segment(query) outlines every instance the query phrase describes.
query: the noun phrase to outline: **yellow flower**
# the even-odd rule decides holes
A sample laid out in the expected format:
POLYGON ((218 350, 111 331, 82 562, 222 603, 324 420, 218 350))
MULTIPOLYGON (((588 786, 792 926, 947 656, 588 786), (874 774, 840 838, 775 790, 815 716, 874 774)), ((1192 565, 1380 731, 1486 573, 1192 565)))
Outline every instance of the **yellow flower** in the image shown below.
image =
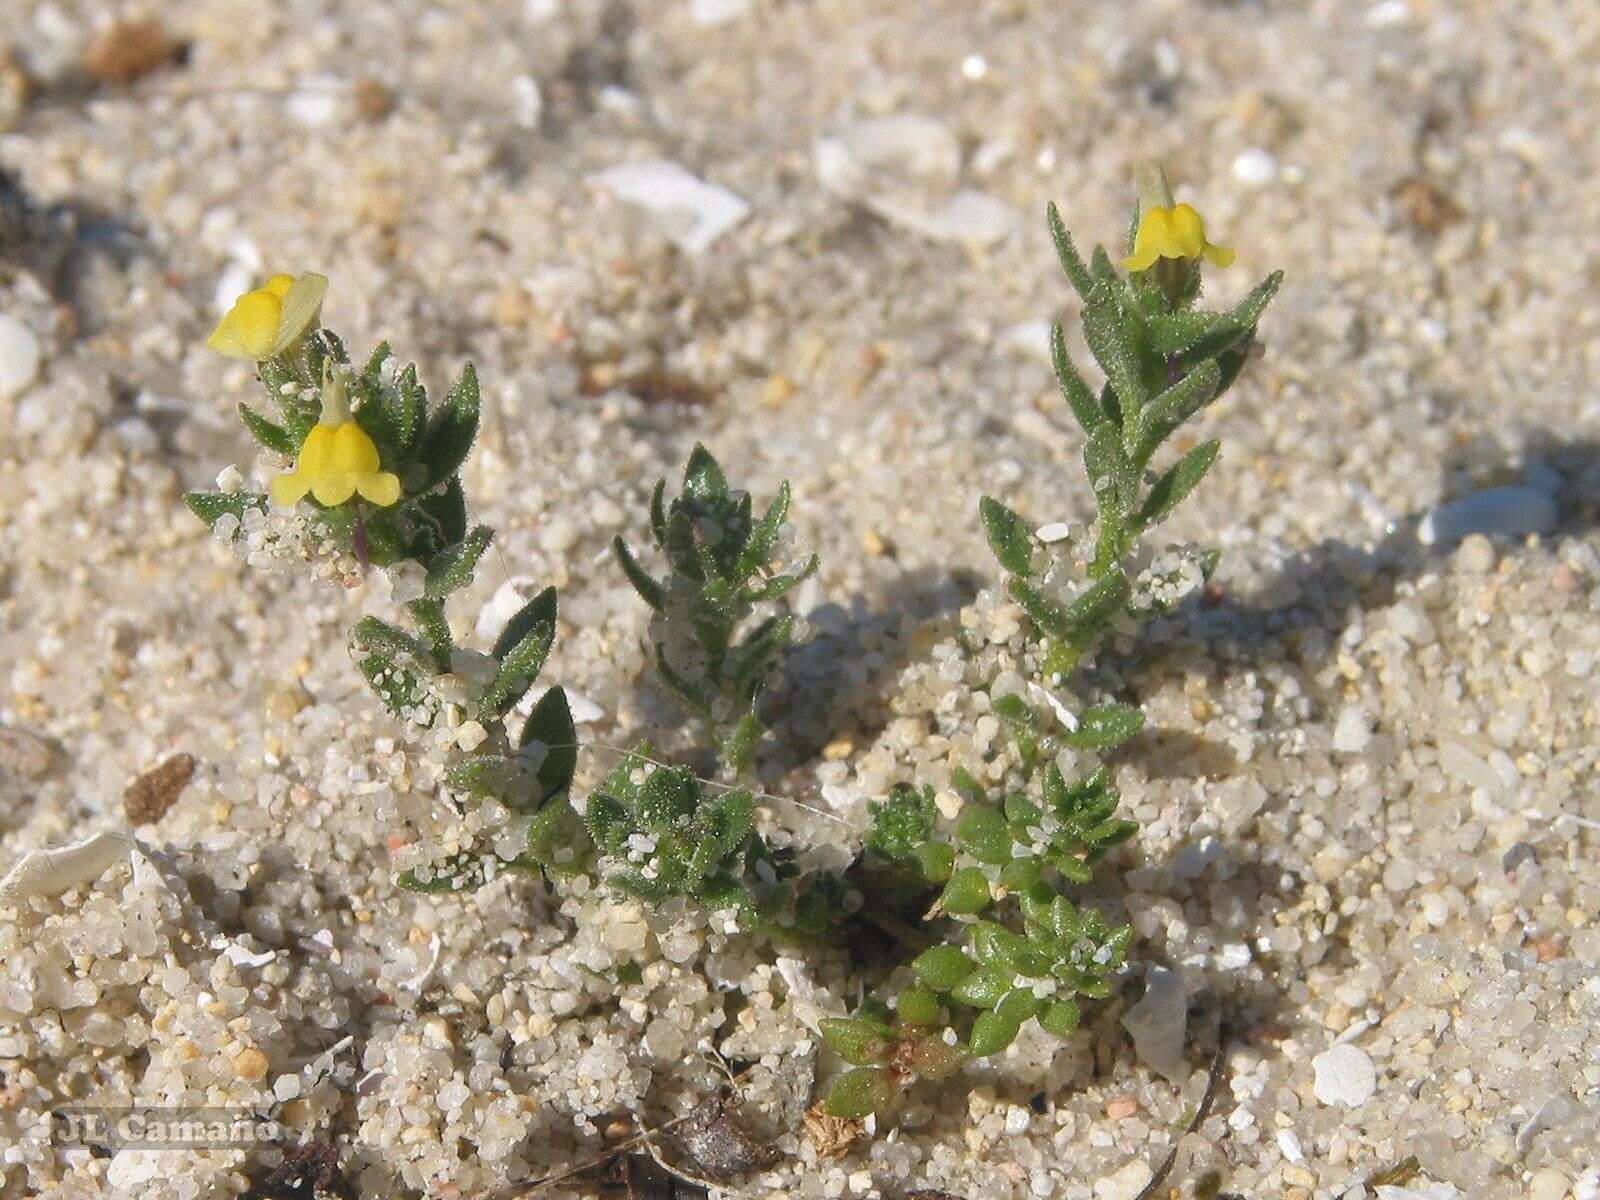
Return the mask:
POLYGON ((261 286, 242 295, 208 337, 206 346, 226 356, 253 361, 261 361, 282 354, 316 321, 328 284, 327 277, 317 274, 306 274, 297 278, 278 273, 261 286))
POLYGON ((1203 255, 1214 265, 1221 268, 1231 265, 1235 258, 1234 251, 1207 241, 1202 217, 1191 205, 1181 203, 1169 206, 1153 205, 1144 209, 1135 237, 1133 253, 1122 261, 1126 269, 1137 272, 1147 270, 1160 259, 1193 259, 1203 255))
POLYGON ((345 503, 357 494, 381 508, 395 504, 401 497, 401 485, 396 474, 380 470, 380 455, 370 436, 354 420, 349 409, 342 371, 331 369, 324 380, 321 416, 302 444, 294 470, 275 477, 269 490, 272 502, 282 507, 294 507, 308 492, 323 506, 332 507, 345 503))

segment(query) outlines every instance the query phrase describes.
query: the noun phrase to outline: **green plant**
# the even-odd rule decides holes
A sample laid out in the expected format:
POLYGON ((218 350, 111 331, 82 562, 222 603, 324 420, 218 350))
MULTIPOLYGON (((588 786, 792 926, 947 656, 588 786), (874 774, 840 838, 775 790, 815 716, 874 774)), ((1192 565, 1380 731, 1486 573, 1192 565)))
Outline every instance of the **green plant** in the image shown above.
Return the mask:
POLYGON ((697 444, 690 456, 678 497, 665 501, 666 481, 658 481, 650 502, 650 532, 670 571, 664 584, 646 572, 619 535, 612 546, 624 573, 654 614, 651 631, 657 668, 664 683, 702 723, 728 776, 743 777, 752 766, 762 731, 757 705, 774 666, 791 636, 793 617, 779 611, 749 626, 758 606, 781 599, 817 568, 815 555, 794 570, 776 557, 791 499, 789 484, 783 483, 759 520, 754 520, 751 494, 731 487, 721 466, 705 447, 697 444))
MULTIPOLYGON (((650 637, 660 678, 696 718, 721 779, 657 759, 648 743, 627 754, 585 801, 572 802, 579 741, 563 690, 549 687, 513 734, 516 712, 541 673, 556 632, 556 592, 543 590, 511 618, 487 652, 458 645, 446 612, 493 540, 488 527, 470 524, 459 472, 478 431, 479 390, 471 366, 433 410, 412 366, 398 370, 384 345, 357 371, 336 336, 318 325, 325 278, 274 276, 239 301, 210 337, 215 350, 254 362, 273 407, 269 416, 241 404, 244 426, 265 449, 296 460, 263 494, 231 485, 184 497, 192 510, 251 562, 313 561, 339 575, 383 569, 404 623, 366 616, 350 636, 357 665, 383 703, 437 749, 448 794, 464 807, 478 804, 518 834, 514 854, 472 839, 400 877, 405 887, 441 892, 477 886, 502 869, 596 875, 615 891, 655 905, 683 900, 730 917, 735 927, 799 940, 832 941, 861 898, 837 876, 809 874, 759 832, 755 764, 763 732, 761 700, 793 632, 794 618, 778 603, 817 567, 814 556, 796 564, 786 546, 787 482, 760 515, 703 445, 694 447, 677 497, 655 486, 648 521, 667 574, 658 582, 618 537, 613 548, 626 576, 652 611, 650 637)), ((1273 273, 1228 312, 1200 310, 1201 259, 1225 266, 1232 254, 1208 242, 1200 215, 1173 200, 1159 172, 1144 170, 1122 275, 1100 247, 1084 262, 1051 205, 1047 218, 1061 263, 1081 301, 1085 337, 1106 381, 1093 390, 1070 361, 1059 325, 1050 339, 1057 380, 1084 437, 1083 463, 1097 504, 1091 543, 1042 542, 1017 511, 985 495, 978 516, 1014 599, 1029 619, 1029 694, 990 692, 987 703, 1014 744, 1016 769, 992 792, 962 769, 951 775, 961 810, 947 820, 931 787, 899 786, 872 808, 862 870, 896 902, 923 901, 931 938, 855 1015, 824 1020, 822 1037, 849 1065, 823 1106, 836 1116, 857 1117, 886 1109, 913 1079, 949 1076, 968 1059, 1004 1053, 1029 1021, 1060 1038, 1078 1029, 1082 1003, 1110 995, 1131 937, 1070 897, 1111 850, 1134 835, 1104 766, 1069 781, 1067 752, 1109 752, 1142 729, 1138 708, 1109 698, 1071 709, 1059 694, 1112 631, 1171 608, 1209 576, 1216 554, 1180 546, 1145 557, 1140 542, 1190 495, 1217 459, 1218 442, 1199 443, 1161 470, 1153 464, 1174 433, 1236 381, 1280 276, 1273 273)))
POLYGON ((855 1117, 885 1109, 915 1077, 948 1074, 962 1058, 1001 1054, 1030 1020, 1063 1039, 1079 1028, 1081 1001, 1105 999, 1127 952, 1132 932, 1073 902, 1066 889, 1089 881, 1096 863, 1138 828, 1116 814, 1118 796, 1104 767, 1070 783, 1058 764, 1062 750, 1108 752, 1140 732, 1143 716, 1133 705, 1099 702, 1072 712, 1046 688, 1060 688, 1114 627, 1169 609, 1210 575, 1216 555, 1181 547, 1134 568, 1139 542, 1193 492, 1219 455, 1216 440, 1196 445, 1159 473, 1151 464, 1170 437, 1235 382, 1249 354, 1256 323, 1282 278, 1274 272, 1227 313, 1199 310, 1202 256, 1224 264, 1233 256, 1206 241, 1198 213, 1174 202, 1160 173, 1145 169, 1129 238, 1128 274, 1119 274, 1102 247, 1085 264, 1052 204, 1047 219, 1062 266, 1080 298, 1085 338, 1106 380, 1096 392, 1073 366, 1060 325, 1051 330, 1052 355, 1058 384, 1085 437, 1083 464, 1096 501, 1098 528, 1080 563, 1071 544, 1041 542, 1021 515, 990 496, 980 498, 979 516, 987 538, 1039 645, 1037 685, 1051 702, 1039 706, 1012 692, 989 698, 1018 753, 1015 785, 994 798, 963 770, 953 775, 963 806, 953 821, 941 824, 931 796, 903 787, 874 809, 868 851, 915 874, 934 897, 928 913, 946 936, 915 958, 893 1003, 899 1017, 890 1025, 881 1006, 823 1024, 823 1039, 853 1067, 838 1079, 823 1106, 835 1116, 855 1117))
MULTIPOLYGON (((496 801, 514 813, 532 815, 526 852, 506 861, 489 852, 463 851, 442 864, 401 875, 402 885, 423 890, 455 890, 481 884, 493 866, 559 870, 582 865, 573 845, 583 831, 564 801, 576 763, 576 733, 564 691, 549 688, 513 734, 513 709, 536 681, 555 637, 556 593, 546 588, 512 617, 486 654, 457 645, 445 612, 450 597, 469 583, 493 536, 490 528, 469 523, 459 471, 476 436, 479 414, 478 382, 470 364, 435 409, 411 365, 398 370, 386 344, 378 347, 361 370, 354 370, 338 337, 317 326, 313 310, 293 336, 258 339, 268 356, 257 363, 258 376, 276 410, 275 419, 240 404, 245 429, 266 449, 298 460, 294 470, 276 477, 271 495, 240 490, 188 493, 185 503, 220 536, 251 551, 270 545, 302 558, 353 559, 358 568, 384 568, 410 628, 369 615, 355 625, 349 642, 358 667, 382 702, 398 717, 434 734, 445 756, 444 780, 451 791, 466 802, 496 801)), ((249 296, 218 326, 221 335, 249 307, 249 296)))

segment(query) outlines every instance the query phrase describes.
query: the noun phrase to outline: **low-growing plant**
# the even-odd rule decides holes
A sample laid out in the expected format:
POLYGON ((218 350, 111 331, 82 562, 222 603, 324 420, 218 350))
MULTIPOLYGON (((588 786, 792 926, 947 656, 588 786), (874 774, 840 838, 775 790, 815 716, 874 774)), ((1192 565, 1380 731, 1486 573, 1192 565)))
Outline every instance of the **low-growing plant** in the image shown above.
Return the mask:
MULTIPOLYGON (((693 449, 677 496, 656 485, 648 520, 663 576, 616 538, 619 567, 652 612, 648 635, 658 676, 694 719, 718 779, 638 745, 580 802, 570 795, 580 746, 564 692, 549 687, 511 729, 552 648, 557 615, 553 588, 534 596, 483 652, 456 644, 445 607, 469 583, 493 533, 469 522, 459 472, 478 430, 479 386, 470 365, 434 410, 412 366, 400 369, 383 345, 358 369, 318 320, 325 279, 279 276, 239 300, 208 344, 254 363, 273 407, 269 415, 240 405, 244 426, 263 447, 295 461, 264 493, 243 491, 235 471, 222 491, 188 494, 189 507, 253 562, 304 559, 334 564, 336 574, 383 568, 406 625, 366 616, 351 632, 355 662, 383 703, 438 748, 446 790, 462 805, 492 806, 519 830, 517 845, 471 843, 400 876, 404 887, 438 891, 474 888, 505 869, 589 874, 619 893, 656 905, 683 900, 724 916, 732 928, 809 941, 835 939, 859 896, 837 876, 808 874, 760 834, 756 777, 764 697, 794 629, 783 599, 817 567, 787 549, 788 483, 760 513, 703 445, 693 449)), ((1077 705, 1075 680, 1110 634, 1173 607, 1209 577, 1216 554, 1183 546, 1148 554, 1140 542, 1192 493, 1218 457, 1217 441, 1201 442, 1158 471, 1154 461, 1174 435, 1236 381, 1280 276, 1274 273, 1226 312, 1198 308, 1203 260, 1226 266, 1232 254, 1209 242, 1198 213, 1174 201, 1160 172, 1143 168, 1122 274, 1099 246, 1085 263, 1052 205, 1047 218, 1061 264, 1081 301, 1084 337, 1106 380, 1094 390, 1073 365, 1059 324, 1050 336, 1057 383, 1084 436, 1083 461, 1098 512, 1090 539, 1043 541, 1012 507, 985 495, 978 517, 1027 623, 1035 680, 986 699, 1014 746, 1016 767, 996 790, 959 768, 949 778, 960 811, 947 818, 930 784, 900 786, 872 806, 861 866, 897 902, 922 901, 928 930, 918 953, 853 1015, 822 1021, 823 1039, 851 1067, 835 1081, 823 1108, 834 1117, 858 1117, 888 1109, 913 1079, 949 1076, 970 1058, 1002 1054, 1030 1021, 1063 1039, 1079 1028, 1082 1003, 1111 995, 1132 935, 1071 897, 1112 849, 1136 834, 1103 763, 1076 777, 1076 757, 1111 751, 1142 729, 1140 710, 1109 698, 1077 705)))
POLYGON ((1063 1039, 1079 1028, 1081 1001, 1107 998, 1128 949, 1132 932, 1073 902, 1067 889, 1090 880, 1095 863, 1138 831, 1135 823, 1117 815, 1118 796, 1104 765, 1069 783, 1061 753, 1109 751, 1140 732, 1144 720, 1137 707, 1109 701, 1071 710, 1057 691, 1113 630, 1169 609, 1206 580, 1215 565, 1215 553, 1180 546, 1135 569, 1139 542, 1191 494, 1217 459, 1219 442, 1203 441, 1157 473, 1151 464, 1176 431, 1232 386, 1248 357, 1258 319, 1282 278, 1274 272, 1228 312, 1200 310, 1201 259, 1227 266, 1233 254, 1210 243, 1195 209, 1175 202, 1160 171, 1144 167, 1121 275, 1100 246, 1085 263, 1052 204, 1047 219, 1060 262, 1081 301, 1084 336, 1106 380, 1096 392, 1073 365, 1061 325, 1052 326, 1050 344, 1058 385, 1084 436, 1083 463, 1098 509, 1093 540, 1042 542, 1020 514, 987 495, 978 504, 983 530, 1040 647, 1035 701, 1015 692, 990 693, 990 706, 1014 743, 1021 769, 996 796, 962 769, 953 772, 962 807, 952 822, 941 821, 931 795, 904 787, 874 809, 869 851, 915 871, 938 894, 927 915, 945 926, 946 937, 916 957, 904 985, 888 1003, 874 1002, 856 1016, 825 1021, 822 1036, 853 1067, 836 1081, 823 1107, 834 1116, 857 1117, 883 1110, 916 1077, 948 1074, 965 1056, 986 1057, 1006 1051, 1028 1021, 1063 1039))

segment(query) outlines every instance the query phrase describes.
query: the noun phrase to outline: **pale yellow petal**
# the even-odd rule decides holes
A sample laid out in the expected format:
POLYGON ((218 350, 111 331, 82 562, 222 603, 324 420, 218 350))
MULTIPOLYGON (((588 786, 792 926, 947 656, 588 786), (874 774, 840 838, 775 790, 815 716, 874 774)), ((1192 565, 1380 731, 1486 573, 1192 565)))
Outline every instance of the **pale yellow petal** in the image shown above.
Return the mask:
POLYGON ((397 475, 387 472, 374 472, 361 476, 356 484, 360 495, 378 507, 388 507, 399 501, 401 494, 401 487, 397 475))
MULTIPOLYGON (((319 274, 309 273, 293 280, 282 293, 282 308, 279 327, 268 357, 279 355, 296 341, 317 321, 328 286, 328 278, 319 274)), ((279 275, 275 280, 287 278, 279 275)))
POLYGON ((318 502, 327 507, 335 507, 348 501, 355 493, 358 476, 353 472, 342 470, 329 470, 318 475, 312 482, 311 493, 318 502))
POLYGON ((285 508, 293 508, 310 491, 311 483, 308 477, 300 470, 278 475, 269 484, 269 495, 273 504, 285 508))

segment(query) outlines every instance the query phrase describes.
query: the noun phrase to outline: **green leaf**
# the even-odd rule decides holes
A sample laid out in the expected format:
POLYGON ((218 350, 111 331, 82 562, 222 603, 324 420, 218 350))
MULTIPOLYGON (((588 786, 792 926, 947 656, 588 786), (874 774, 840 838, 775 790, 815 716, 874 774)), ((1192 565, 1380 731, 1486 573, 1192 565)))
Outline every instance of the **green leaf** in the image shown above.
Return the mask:
POLYGON ((1066 733, 1063 739, 1067 744, 1077 749, 1096 750, 1111 748, 1135 736, 1143 728, 1144 716, 1138 708, 1118 704, 1107 704, 1089 708, 1079 715, 1077 729, 1066 733))
POLYGON ((971 973, 975 964, 960 948, 948 945, 937 945, 921 953, 911 964, 919 979, 930 988, 940 992, 949 992, 971 973))
POLYGON ((430 647, 415 637, 380 619, 370 616, 362 619, 352 628, 351 645, 360 650, 375 651, 417 666, 427 667, 432 661, 430 647))
POLYGON ((970 1052, 975 1057, 983 1057, 1003 1052, 1015 1039, 1020 1031, 1020 1021, 1003 1016, 996 1012, 986 1012, 979 1015, 974 1022, 970 1038, 970 1052))
POLYGON ((931 789, 918 790, 910 785, 902 783, 894 786, 888 798, 883 803, 869 802, 868 809, 874 824, 866 840, 867 847, 891 861, 907 861, 914 858, 920 846, 932 836, 938 810, 931 789))
POLYGON ((749 539, 739 556, 734 571, 735 580, 742 582, 756 572, 767 566, 791 503, 791 490, 788 482, 784 481, 759 522, 752 528, 749 539))
POLYGON ((1136 518, 1137 527, 1142 530, 1148 529, 1166 519, 1177 506, 1192 493, 1213 465, 1221 448, 1218 440, 1210 440, 1192 449, 1153 484, 1136 518))
POLYGON ((412 540, 413 556, 425 561, 446 547, 464 540, 467 532, 467 514, 464 494, 458 477, 452 476, 444 486, 414 500, 407 506, 417 517, 415 535, 412 540))
POLYGON ((1141 374, 1139 348, 1128 326, 1129 318, 1116 303, 1110 284, 1104 281, 1096 286, 1093 297, 1086 305, 1082 317, 1086 341, 1115 393, 1125 422, 1135 418, 1148 397, 1141 374))
POLYGON ((479 560, 492 541, 493 531, 487 526, 480 525, 474 528, 467 538, 443 550, 428 563, 423 592, 427 597, 440 600, 470 583, 479 560))
POLYGON ((521 765, 506 755, 483 753, 467 755, 451 763, 445 771, 446 782, 451 788, 478 798, 497 798, 506 796, 515 788, 522 770, 521 765))
POLYGON ((1094 279, 1085 265, 1061 219, 1059 210, 1053 201, 1046 205, 1047 224, 1061 264, 1074 288, 1085 302, 1089 301, 1094 285, 1094 279))
POLYGON ((980 868, 970 867, 956 871, 946 884, 941 894, 940 901, 945 911, 957 915, 975 914, 988 906, 992 898, 989 882, 980 868))
POLYGON ((535 705, 522 729, 519 744, 524 749, 536 742, 545 747, 544 757, 536 771, 541 800, 547 799, 567 789, 575 771, 578 750, 576 730, 565 691, 560 687, 551 687, 535 705))
POLYGON ((662 587, 639 565, 621 536, 613 537, 612 549, 625 575, 636 591, 650 608, 660 612, 664 606, 664 595, 662 587))
POLYGON ((1044 1007, 1043 1002, 1035 997, 1030 987, 1024 986, 1013 989, 1001 998, 993 1010, 996 1015, 1016 1020, 1019 1024, 1037 1015, 1044 1007))
POLYGON ((1113 569, 1073 601, 1064 612, 1064 620, 1068 630, 1068 637, 1075 645, 1082 646, 1104 629, 1127 602, 1131 589, 1125 573, 1119 569, 1113 569))
POLYGON ((454 645, 451 631, 445 615, 443 600, 426 596, 407 603, 406 609, 415 621, 429 654, 434 672, 438 674, 448 673, 451 668, 451 658, 454 645))
POLYGON ((1137 497, 1138 473, 1127 457, 1120 432, 1108 422, 1097 427, 1089 436, 1083 452, 1083 460, 1103 519, 1108 516, 1120 524, 1125 522, 1137 497))
POLYGON ((224 515, 231 515, 240 521, 248 510, 264 511, 268 500, 264 494, 247 492, 224 493, 218 492, 188 492, 183 495, 184 504, 210 528, 224 515))
POLYGON ((1021 517, 1009 507, 987 496, 981 496, 979 504, 980 519, 990 545, 1002 567, 1013 575, 1028 577, 1032 572, 1033 544, 1032 533, 1021 517))
POLYGON ((819 1031, 826 1045, 847 1062, 858 1065, 881 1063, 888 1059, 892 1050, 892 1032, 888 1026, 876 1021, 859 1018, 824 1018, 819 1021, 819 1031))
POLYGON ((788 643, 794 622, 793 615, 783 614, 764 620, 737 646, 732 649, 725 669, 728 678, 737 685, 741 699, 751 699, 762 691, 768 674, 788 643))
POLYGON ((1047 635, 1058 638, 1066 638, 1070 632, 1065 611, 1037 589, 1020 578, 1012 577, 1007 583, 1007 590, 1039 628, 1047 635))
POLYGON ((991 1009, 1013 986, 1015 976, 1010 970, 996 967, 986 967, 973 971, 951 990, 952 997, 961 1003, 976 1008, 991 1009))
POLYGON ((550 617, 533 623, 515 645, 501 657, 501 666, 486 689, 480 703, 483 711, 497 717, 514 706, 535 680, 549 652, 554 636, 554 602, 553 589, 546 589, 551 596, 549 605, 550 617))
POLYGON ((244 403, 239 403, 238 408, 239 414, 248 431, 261 445, 280 454, 291 457, 298 451, 298 445, 284 428, 266 418, 244 403))
POLYGON ((1214 362, 1204 362, 1153 398, 1141 413, 1134 438, 1133 463, 1141 468, 1172 432, 1215 398, 1220 377, 1219 369, 1214 362))
POLYGON ((918 847, 915 853, 915 859, 922 874, 931 883, 944 883, 951 877, 954 867, 955 849, 947 843, 936 841, 929 841, 918 847))
POLYGON ((1053 369, 1059 388, 1080 426, 1087 435, 1108 419, 1106 411, 1084 380, 1073 363, 1067 349, 1064 332, 1060 323, 1051 326, 1049 344, 1053 369))
POLYGON ((390 656, 381 652, 375 652, 362 657, 358 662, 358 668, 388 710, 396 716, 427 726, 433 719, 426 714, 427 689, 420 675, 415 671, 398 663, 390 656))
POLYGON ((1077 1004, 1070 1000, 1062 1000, 1051 1004, 1039 1018, 1040 1025, 1048 1032, 1057 1037, 1063 1039, 1070 1037, 1078 1027, 1081 1015, 1077 1004))
POLYGON ((1013 841, 1008 823, 1000 812, 992 808, 968 806, 961 813, 956 823, 955 834, 957 840, 970 855, 982 862, 999 865, 1011 860, 1013 841))
POLYGON ((408 455, 416 450, 427 424, 427 408, 426 391, 418 379, 415 364, 408 364, 396 378, 395 426, 398 433, 402 435, 404 452, 408 455))
POLYGON ((430 866, 430 878, 425 882, 419 880, 414 870, 407 870, 397 877, 397 885, 406 890, 427 893, 443 893, 475 890, 484 884, 483 860, 470 852, 465 851, 452 856, 443 863, 430 866))
POLYGON ((699 497, 724 497, 728 495, 729 487, 725 474, 714 456, 701 444, 697 443, 690 455, 683 478, 683 490, 689 495, 699 497))
POLYGON ((1008 733, 1017 747, 1025 765, 1029 767, 1037 760, 1040 748, 1033 709, 1018 694, 1010 693, 991 700, 991 709, 1005 726, 1008 733))
POLYGON ((859 1067, 845 1073, 836 1081, 822 1105, 824 1114, 838 1118, 859 1120, 888 1107, 894 1098, 895 1088, 887 1072, 879 1068, 859 1067))
POLYGON ((896 1012, 900 1020, 909 1024, 921 1026, 933 1026, 940 1023, 944 1014, 943 1006, 935 992, 927 986, 912 986, 899 993, 895 1001, 896 1012))
POLYGON ((526 635, 537 626, 548 624, 553 628, 557 613, 557 595, 554 587, 547 587, 526 604, 511 618, 497 639, 491 652, 494 658, 504 660, 514 646, 521 642, 526 635))
POLYGON ((1147 326, 1147 338, 1152 351, 1168 358, 1182 354, 1213 334, 1219 325, 1224 326, 1236 337, 1247 331, 1238 327, 1228 315, 1194 309, 1179 309, 1150 316, 1147 326))
POLYGON ((427 469, 427 476, 421 490, 426 491, 455 475, 469 453, 477 432, 480 413, 480 399, 479 386, 475 370, 470 362, 464 366, 458 381, 447 394, 443 403, 428 423, 418 458, 427 469))

